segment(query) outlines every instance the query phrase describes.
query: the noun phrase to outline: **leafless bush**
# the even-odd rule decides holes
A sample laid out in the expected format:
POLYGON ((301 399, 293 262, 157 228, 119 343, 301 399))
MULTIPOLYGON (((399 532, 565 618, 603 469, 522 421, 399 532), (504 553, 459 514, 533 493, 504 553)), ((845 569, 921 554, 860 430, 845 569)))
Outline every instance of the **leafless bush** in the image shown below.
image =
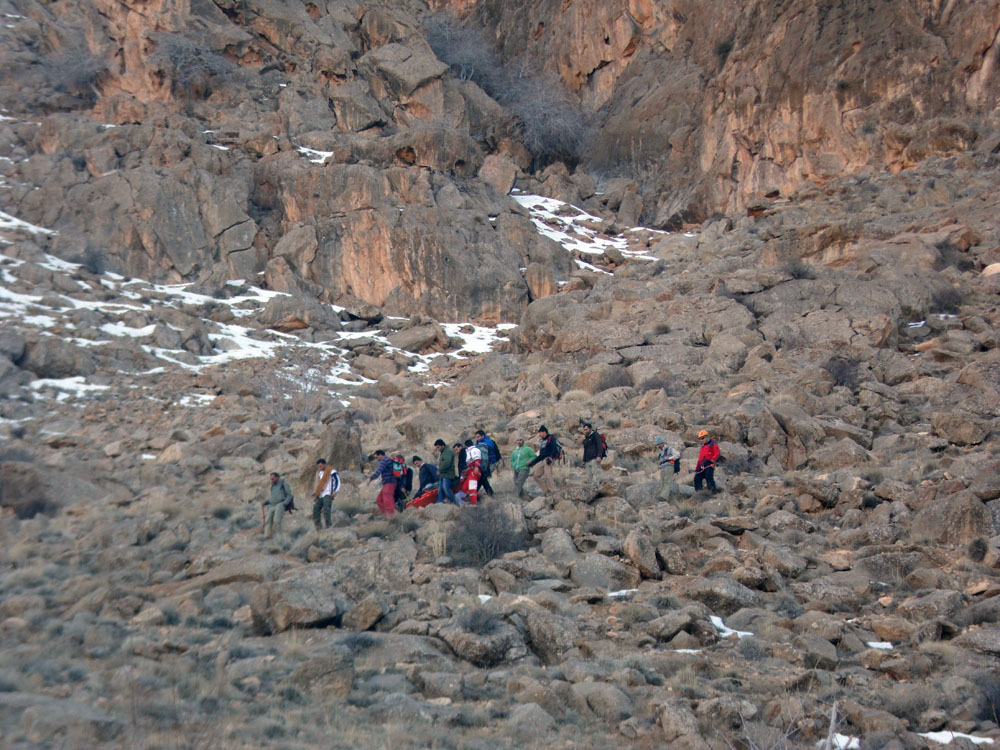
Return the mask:
POLYGON ((495 501, 487 501, 463 509, 448 538, 447 548, 456 564, 465 565, 482 565, 508 552, 524 548, 527 543, 522 530, 514 521, 502 503, 495 501))
POLYGON ((428 42, 439 58, 450 66, 454 75, 462 80, 474 81, 486 90, 493 87, 493 78, 501 68, 501 62, 498 55, 491 49, 482 34, 477 30, 459 23, 454 17, 444 13, 436 13, 427 17, 424 23, 428 42))
POLYGON ((815 271, 808 265, 803 263, 801 259, 796 256, 785 261, 781 266, 781 270, 788 274, 793 279, 815 279, 815 271))
POLYGON ((437 56, 450 67, 457 77, 474 82, 502 106, 511 118, 510 128, 533 155, 538 167, 558 160, 573 165, 580 161, 589 132, 589 124, 580 107, 555 74, 537 72, 522 62, 501 60, 481 33, 472 27, 464 26, 448 14, 440 13, 429 16, 425 21, 428 41, 437 56))
POLYGON ((152 61, 159 65, 164 76, 170 80, 172 93, 176 96, 182 96, 189 103, 194 99, 203 99, 208 97, 217 83, 223 80, 231 80, 239 75, 240 67, 224 57, 219 53, 178 34, 163 33, 156 36, 157 49, 152 56, 152 61))
POLYGON ((947 314, 957 313, 962 302, 961 294, 951 286, 935 290, 932 295, 928 312, 947 314))
POLYGON ((845 387, 853 391, 857 388, 860 379, 859 375, 860 363, 858 360, 846 357, 836 356, 831 358, 823 365, 823 369, 830 375, 835 385, 845 387))
POLYGON ((98 94, 96 86, 99 77, 107 68, 107 64, 95 56, 82 41, 78 43, 50 53, 41 57, 41 66, 54 90, 80 100, 91 105, 96 99, 98 94))
POLYGON ((323 378, 320 370, 316 363, 305 359, 301 359, 268 369, 264 369, 255 377, 253 385, 256 396, 264 401, 263 411, 266 416, 281 426, 288 426, 296 422, 306 421, 317 416, 324 404, 323 378))
POLYGON ((489 635, 498 631, 502 625, 500 618, 484 609, 477 607, 462 614, 459 618, 458 622, 461 628, 468 632, 483 635, 489 635))
POLYGON ((92 244, 88 244, 82 253, 76 258, 74 262, 78 263, 87 271, 95 275, 103 275, 106 269, 106 254, 102 249, 92 244))

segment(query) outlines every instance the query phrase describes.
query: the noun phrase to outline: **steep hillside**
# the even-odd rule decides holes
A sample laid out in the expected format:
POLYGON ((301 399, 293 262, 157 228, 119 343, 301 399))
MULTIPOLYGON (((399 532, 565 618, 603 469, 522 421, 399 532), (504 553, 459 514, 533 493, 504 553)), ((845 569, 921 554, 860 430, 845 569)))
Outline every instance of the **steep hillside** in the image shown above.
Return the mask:
POLYGON ((353 2, 349 0, 0 0, 0 708, 3 748, 484 748, 871 749, 966 748, 1000 742, 1000 304, 1000 131, 995 126, 995 3, 477 2, 353 2), (508 458, 518 437, 535 446, 543 423, 564 444, 553 493, 529 479, 522 499, 505 464, 475 508, 438 504, 383 518, 375 508, 374 449, 434 460, 434 440, 463 441, 484 428, 508 458), (272 539, 260 533, 270 471, 287 478, 299 506, 272 539), (311 497, 320 456, 341 472, 330 528, 314 529, 311 497), (702 430, 720 441, 717 495, 692 487, 702 430), (582 421, 592 422, 611 448, 592 482, 582 462, 582 421), (682 452, 673 494, 662 500, 657 438, 682 452))

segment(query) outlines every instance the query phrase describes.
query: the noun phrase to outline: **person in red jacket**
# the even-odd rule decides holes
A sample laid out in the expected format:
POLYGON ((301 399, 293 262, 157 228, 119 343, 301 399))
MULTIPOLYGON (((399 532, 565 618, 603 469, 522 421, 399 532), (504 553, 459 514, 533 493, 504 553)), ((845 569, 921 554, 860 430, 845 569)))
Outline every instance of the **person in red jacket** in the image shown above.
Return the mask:
POLYGON ((696 492, 701 491, 702 483, 706 484, 708 490, 714 495, 718 492, 714 479, 714 469, 720 455, 720 448, 705 429, 698 433, 698 438, 702 440, 702 444, 695 468, 694 479, 694 488, 696 492))

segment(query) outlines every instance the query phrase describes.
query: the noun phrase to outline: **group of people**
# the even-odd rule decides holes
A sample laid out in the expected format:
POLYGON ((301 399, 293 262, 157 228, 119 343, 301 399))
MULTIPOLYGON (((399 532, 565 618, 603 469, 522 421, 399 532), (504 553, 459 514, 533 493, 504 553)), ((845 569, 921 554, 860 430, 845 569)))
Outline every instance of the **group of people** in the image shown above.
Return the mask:
MULTIPOLYGON (((442 438, 434 441, 433 448, 437 462, 426 461, 417 455, 412 456, 409 467, 401 454, 388 455, 384 449, 375 450, 373 457, 379 461, 368 482, 381 482, 376 504, 382 514, 388 516, 404 509, 408 502, 422 506, 437 502, 445 502, 457 505, 476 504, 480 490, 491 496, 495 493, 489 480, 503 459, 495 441, 482 430, 477 430, 474 438, 448 445, 442 438), (414 468, 418 483, 417 490, 413 492, 414 468)), ((548 494, 557 490, 553 474, 553 465, 563 458, 563 450, 557 438, 543 425, 538 428, 538 451, 526 444, 522 437, 517 438, 508 460, 514 477, 514 492, 522 499, 527 496, 524 486, 530 475, 542 492, 548 494)), ((316 475, 313 493, 312 521, 317 531, 331 526, 332 502, 341 484, 338 472, 322 458, 316 461, 316 475)), ((276 529, 280 533, 284 513, 295 507, 291 489, 277 472, 272 472, 270 494, 263 507, 263 530, 266 538, 270 538, 276 529)), ((703 485, 713 496, 718 491, 714 478, 714 469, 720 458, 720 447, 705 429, 697 435, 702 442, 694 472, 694 490, 701 493, 703 485)), ((606 439, 585 421, 581 426, 582 461, 586 477, 592 486, 599 482, 603 459, 607 454, 606 439)), ((661 481, 659 498, 669 501, 674 491, 676 476, 680 471, 681 452, 662 437, 656 437, 655 442, 659 449, 658 462, 661 481)))

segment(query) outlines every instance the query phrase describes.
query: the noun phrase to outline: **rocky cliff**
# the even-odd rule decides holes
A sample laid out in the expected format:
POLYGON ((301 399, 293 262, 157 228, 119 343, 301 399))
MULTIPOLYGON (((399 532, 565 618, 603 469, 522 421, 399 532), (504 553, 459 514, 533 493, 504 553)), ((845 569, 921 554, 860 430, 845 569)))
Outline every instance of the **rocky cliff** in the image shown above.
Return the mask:
POLYGON ((1000 87, 996 75, 1000 10, 993 2, 853 2, 649 2, 547 1, 528 5, 511 0, 481 0, 452 6, 486 28, 507 58, 527 58, 558 73, 594 115, 597 134, 584 162, 591 168, 632 177, 643 186, 645 220, 655 224, 741 212, 763 199, 790 195, 804 186, 822 185, 839 176, 885 170, 898 173, 931 156, 993 149, 998 141, 995 104, 1000 87))
POLYGON ((1000 741, 1000 419, 1000 209, 994 79, 996 8, 984 3, 435 3, 263 0, 0 0, 0 737, 5 748, 432 748, 619 747, 920 750, 1000 741), (481 427, 509 454, 518 436, 532 443, 541 422, 561 438, 569 460, 556 466, 557 491, 518 497, 506 466, 492 478, 497 494, 473 508, 438 505, 381 519, 368 480, 374 448, 431 458, 434 439, 463 440, 481 427), (300 508, 272 540, 261 536, 259 505, 273 470, 289 480, 300 508), (317 457, 329 458, 343 478, 330 529, 313 529, 309 500, 317 457), (702 429, 720 440, 719 494, 694 494, 692 473, 702 429), (581 464, 580 421, 592 421, 612 449, 591 482, 581 464), (683 452, 675 492, 663 501, 655 448, 658 435, 683 452))

